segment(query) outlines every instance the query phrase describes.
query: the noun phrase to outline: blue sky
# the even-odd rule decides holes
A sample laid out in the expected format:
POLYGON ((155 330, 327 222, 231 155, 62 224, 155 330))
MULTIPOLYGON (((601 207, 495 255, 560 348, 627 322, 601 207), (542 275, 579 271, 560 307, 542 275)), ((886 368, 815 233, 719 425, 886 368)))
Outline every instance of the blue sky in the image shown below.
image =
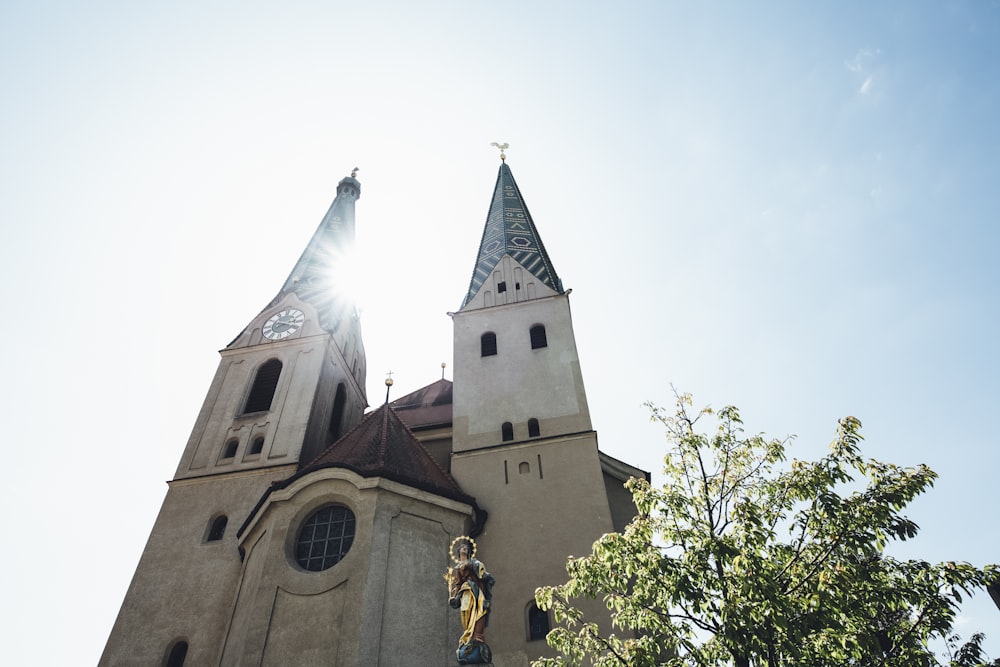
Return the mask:
MULTIPOLYGON (((370 402, 378 405, 385 371, 392 369, 399 395, 435 380, 451 357, 450 320, 468 285, 499 161, 490 141, 510 142, 509 163, 571 300, 584 378, 603 450, 657 472, 664 444, 640 404, 646 400, 669 404, 671 383, 703 403, 739 405, 750 431, 797 435, 793 456, 821 456, 840 416, 853 413, 865 423, 866 454, 901 464, 927 463, 942 476, 909 513, 923 531, 897 553, 934 560, 1000 561, 993 485, 1000 460, 993 423, 999 392, 997 222, 1000 217, 1000 4, 993 2, 778 3, 564 2, 318 3, 7 3, 0 4, 0 289, 7 308, 4 397, 8 430, 0 486, 6 517, 0 635, 13 665, 96 663, 223 348, 276 293, 325 212, 340 178, 359 166, 358 241, 366 269, 362 291, 370 402)), ((959 631, 986 631, 991 654, 1000 657, 1000 612, 983 596, 965 608, 959 631)))

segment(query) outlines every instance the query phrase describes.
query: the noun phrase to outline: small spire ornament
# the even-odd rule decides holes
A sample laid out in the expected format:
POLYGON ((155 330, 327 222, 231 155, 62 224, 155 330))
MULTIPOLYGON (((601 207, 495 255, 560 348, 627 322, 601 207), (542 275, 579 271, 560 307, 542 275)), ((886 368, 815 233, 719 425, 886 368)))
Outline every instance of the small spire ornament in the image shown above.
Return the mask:
POLYGON ((500 151, 500 155, 502 162, 505 162, 506 157, 505 150, 509 148, 509 143, 504 143, 492 142, 490 145, 499 149, 500 151))

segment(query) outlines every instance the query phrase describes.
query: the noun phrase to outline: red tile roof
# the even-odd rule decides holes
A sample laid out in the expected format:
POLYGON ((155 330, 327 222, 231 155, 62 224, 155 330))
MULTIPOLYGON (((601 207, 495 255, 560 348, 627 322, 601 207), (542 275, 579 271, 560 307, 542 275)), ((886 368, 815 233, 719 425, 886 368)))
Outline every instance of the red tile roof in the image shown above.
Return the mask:
POLYGON ((417 430, 450 425, 452 421, 452 382, 444 379, 435 382, 391 402, 390 405, 402 421, 412 430, 417 430))

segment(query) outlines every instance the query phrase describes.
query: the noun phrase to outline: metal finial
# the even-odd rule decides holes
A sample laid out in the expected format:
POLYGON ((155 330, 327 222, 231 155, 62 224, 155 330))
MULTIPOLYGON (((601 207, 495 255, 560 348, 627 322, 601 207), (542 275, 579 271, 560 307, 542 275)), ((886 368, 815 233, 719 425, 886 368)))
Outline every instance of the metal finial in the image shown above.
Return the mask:
POLYGON ((500 150, 500 154, 501 160, 505 162, 506 157, 505 150, 509 148, 509 143, 503 143, 493 142, 489 145, 496 147, 500 150))
POLYGON ((442 375, 442 380, 445 379, 445 373, 446 363, 444 362, 441 363, 442 375))
POLYGON ((390 402, 389 401, 389 395, 390 389, 394 383, 392 378, 393 372, 391 370, 387 372, 387 376, 385 380, 385 384, 387 388, 386 391, 386 403, 390 402))
POLYGON ((352 169, 351 176, 352 178, 356 178, 356 175, 360 168, 356 167, 352 169))

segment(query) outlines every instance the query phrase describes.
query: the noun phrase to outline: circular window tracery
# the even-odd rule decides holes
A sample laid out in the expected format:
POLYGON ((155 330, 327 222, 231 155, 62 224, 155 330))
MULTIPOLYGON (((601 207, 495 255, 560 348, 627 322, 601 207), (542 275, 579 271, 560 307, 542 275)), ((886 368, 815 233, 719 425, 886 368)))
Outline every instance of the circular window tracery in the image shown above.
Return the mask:
POLYGON ((352 545, 355 533, 355 516, 349 508, 341 505, 327 505, 314 512, 304 523, 299 532, 295 548, 295 559, 299 566, 308 571, 320 571, 328 569, 340 561, 347 553, 352 545))

